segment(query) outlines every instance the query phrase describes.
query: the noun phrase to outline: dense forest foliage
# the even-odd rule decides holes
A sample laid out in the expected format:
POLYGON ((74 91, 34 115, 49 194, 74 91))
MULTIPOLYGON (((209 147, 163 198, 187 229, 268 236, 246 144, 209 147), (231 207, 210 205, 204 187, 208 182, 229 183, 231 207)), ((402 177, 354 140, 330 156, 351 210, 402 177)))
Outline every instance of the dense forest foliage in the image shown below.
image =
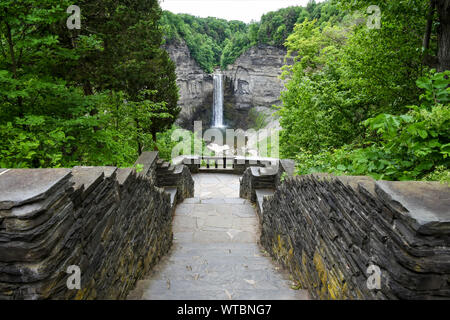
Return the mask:
POLYGON ((319 172, 329 172, 337 174, 370 175, 378 179, 401 180, 421 179, 450 181, 449 167, 450 137, 450 71, 438 63, 430 63, 438 54, 444 26, 437 11, 430 11, 430 1, 424 0, 408 1, 370 1, 381 8, 381 28, 367 28, 366 1, 334 0, 340 10, 348 10, 349 14, 340 23, 320 24, 315 20, 306 20, 295 27, 285 44, 290 54, 295 55, 295 64, 285 70, 285 76, 288 80, 287 89, 282 95, 283 105, 281 109, 281 149, 283 157, 296 158, 300 174, 319 172), (437 73, 434 68, 446 72, 437 73))
POLYGON ((70 30, 66 27, 68 0, 46 0, 37 2, 33 0, 2 0, 0 4, 0 167, 70 167, 76 165, 106 165, 129 166, 143 150, 158 148, 167 160, 175 143, 171 138, 178 113, 175 66, 163 49, 163 43, 184 40, 201 67, 209 73, 216 67, 226 68, 252 45, 270 45, 286 48, 295 63, 284 68, 286 88, 281 97, 282 105, 278 111, 282 128, 280 139, 282 157, 297 159, 298 173, 329 172, 337 174, 370 175, 378 179, 403 180, 437 180, 450 181, 449 164, 450 140, 450 51, 450 0, 374 0, 369 3, 380 7, 381 28, 373 28, 365 22, 374 17, 367 13, 368 3, 363 0, 331 0, 319 3, 311 0, 306 7, 291 7, 265 14, 259 22, 246 23, 212 18, 201 18, 161 11, 157 0, 143 1, 81 0, 76 4, 83 8, 81 30, 70 30))
POLYGON ((159 21, 162 13, 157 0, 123 1, 81 0, 76 3, 82 10, 81 30, 69 30, 65 23, 70 15, 66 11, 72 3, 65 0, 34 1, 30 0, 1 0, 0 5, 0 167, 70 167, 76 165, 111 165, 124 166, 132 164, 142 150, 154 148, 157 132, 162 132, 171 127, 179 112, 177 105, 178 93, 176 85, 175 66, 161 46, 163 36, 159 21))
POLYGON ((168 11, 164 11, 162 21, 166 42, 184 40, 189 48, 193 57, 205 71, 212 72, 214 68, 220 67, 224 69, 235 60, 251 46, 264 44, 283 47, 287 38, 292 32, 296 23, 301 23, 307 19, 311 20, 316 19, 319 25, 329 22, 338 22, 344 17, 343 11, 339 11, 336 5, 330 2, 318 3, 312 1, 305 7, 300 6, 284 8, 274 12, 270 12, 262 16, 261 21, 248 24, 238 21, 229 21, 212 17, 206 18, 195 17, 187 14, 174 14, 168 11))
POLYGON ((284 77, 288 80, 286 90, 282 95, 281 122, 281 150, 283 156, 298 159, 299 173, 330 172, 341 174, 367 174, 380 179, 448 179, 449 126, 448 95, 448 77, 436 72, 433 67, 444 71, 449 69, 436 64, 436 58, 441 50, 439 30, 444 28, 443 14, 437 10, 435 0, 403 0, 373 1, 369 4, 379 6, 382 25, 381 29, 369 28, 366 22, 371 17, 366 13, 369 6, 366 1, 332 0, 319 3, 311 0, 306 7, 291 7, 268 13, 259 21, 248 25, 235 21, 227 21, 214 18, 201 18, 164 12, 163 25, 167 41, 185 40, 193 56, 205 71, 210 72, 217 67, 225 68, 236 60, 245 50, 254 45, 269 45, 288 48, 289 55, 295 56, 295 64, 285 70, 284 77))

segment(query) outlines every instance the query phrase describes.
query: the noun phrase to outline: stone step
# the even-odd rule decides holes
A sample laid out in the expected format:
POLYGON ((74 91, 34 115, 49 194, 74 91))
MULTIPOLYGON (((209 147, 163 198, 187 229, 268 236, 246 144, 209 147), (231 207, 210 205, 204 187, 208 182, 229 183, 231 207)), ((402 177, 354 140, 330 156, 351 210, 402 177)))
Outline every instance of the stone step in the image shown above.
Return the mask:
POLYGON ((255 243, 242 244, 232 243, 214 243, 207 246, 203 245, 205 244, 194 243, 175 244, 172 249, 176 254, 172 256, 181 257, 192 257, 200 255, 216 256, 221 257, 225 255, 230 254, 241 256, 246 256, 263 255, 259 246, 255 243))
POLYGON ((163 165, 162 163, 161 168, 165 169, 169 168, 171 164, 168 162, 163 162, 163 165))
POLYGON ((217 271, 238 270, 242 271, 251 270, 270 270, 275 271, 275 268, 268 262, 266 257, 259 257, 229 254, 231 255, 222 257, 214 256, 207 256, 207 255, 190 258, 171 257, 166 261, 167 265, 166 267, 176 271, 187 271, 184 269, 195 269, 201 271, 217 271))
POLYGON ((254 232, 249 232, 244 230, 228 229, 222 228, 208 227, 203 230, 190 231, 182 232, 177 232, 174 236, 174 242, 179 243, 192 242, 205 244, 205 245, 212 242, 217 243, 253 243, 257 241, 257 237, 254 232))
POLYGON ((205 274, 197 273, 193 272, 189 275, 182 273, 175 275, 171 271, 170 275, 160 274, 153 278, 139 281, 135 289, 127 298, 134 300, 140 299, 149 300, 208 300, 212 299, 217 300, 229 299, 240 300, 303 300, 308 299, 308 294, 306 290, 295 290, 290 287, 291 283, 283 279, 280 275, 276 276, 271 272, 255 270, 249 270, 245 272, 237 272, 233 270, 213 272, 205 274), (206 291, 209 295, 203 295, 206 291))
POLYGON ((204 268, 202 269, 196 269, 190 264, 183 264, 179 270, 171 270, 170 275, 166 272, 158 272, 150 279, 155 280, 189 281, 199 281, 217 283, 232 283, 244 281, 246 286, 249 284, 256 288, 260 288, 265 285, 262 283, 270 284, 274 287, 279 288, 285 288, 284 278, 277 274, 278 271, 265 268, 252 268, 249 264, 246 269, 243 265, 241 268, 229 268, 221 270, 204 268), (273 272, 278 276, 274 276, 270 273, 273 272))
MULTIPOLYGON (((246 300, 308 299, 307 291, 291 289, 293 284, 288 274, 267 255, 258 244, 259 238, 259 220, 254 207, 249 201, 237 197, 234 189, 239 189, 239 180, 237 176, 230 179, 223 176, 199 174, 196 180, 196 188, 200 185, 200 192, 196 193, 197 197, 188 199, 177 206, 173 223, 174 242, 170 253, 157 264, 147 278, 139 282, 128 298, 133 299, 168 300, 229 300, 233 299, 246 300)), ((258 192, 260 198, 270 193, 262 190, 258 192)))
POLYGON ((199 204, 230 204, 234 205, 237 204, 242 205, 251 204, 248 200, 240 198, 205 198, 197 197, 195 198, 189 198, 185 199, 182 205, 199 204))
POLYGON ((306 291, 301 290, 294 292, 287 290, 256 290, 252 289, 246 290, 239 290, 218 289, 214 290, 200 290, 202 291, 186 290, 180 291, 170 290, 159 292, 155 294, 151 292, 144 292, 142 299, 145 300, 218 300, 263 300, 267 301, 278 300, 308 300, 308 295, 306 291))
POLYGON ((278 279, 271 279, 267 277, 255 280, 253 279, 244 279, 239 275, 234 276, 226 273, 227 278, 217 276, 213 278, 202 278, 201 276, 196 280, 192 279, 188 280, 167 278, 159 280, 160 279, 153 279, 146 283, 147 287, 145 291, 154 293, 152 295, 163 294, 167 291, 176 291, 180 292, 188 290, 191 291, 219 290, 227 289, 228 291, 237 290, 293 290, 291 289, 287 289, 283 282, 278 279))

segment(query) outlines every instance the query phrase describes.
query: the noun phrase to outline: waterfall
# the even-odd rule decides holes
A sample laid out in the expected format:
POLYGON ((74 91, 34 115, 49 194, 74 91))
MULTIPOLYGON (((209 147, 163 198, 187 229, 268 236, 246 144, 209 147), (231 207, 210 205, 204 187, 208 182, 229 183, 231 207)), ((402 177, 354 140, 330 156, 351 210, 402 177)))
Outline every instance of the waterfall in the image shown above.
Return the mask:
POLYGON ((216 127, 223 127, 223 75, 219 73, 215 73, 213 79, 214 77, 214 87, 213 110, 213 126, 216 127))

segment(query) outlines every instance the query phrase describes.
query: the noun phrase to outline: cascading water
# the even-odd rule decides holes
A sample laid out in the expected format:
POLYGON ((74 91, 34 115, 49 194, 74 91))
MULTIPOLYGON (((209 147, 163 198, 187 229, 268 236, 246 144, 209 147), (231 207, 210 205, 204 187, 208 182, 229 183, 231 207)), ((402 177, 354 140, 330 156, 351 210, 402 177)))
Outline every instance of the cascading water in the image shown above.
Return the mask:
POLYGON ((213 77, 214 81, 214 87, 213 110, 213 126, 219 128, 224 126, 223 123, 223 74, 219 73, 215 73, 213 77))

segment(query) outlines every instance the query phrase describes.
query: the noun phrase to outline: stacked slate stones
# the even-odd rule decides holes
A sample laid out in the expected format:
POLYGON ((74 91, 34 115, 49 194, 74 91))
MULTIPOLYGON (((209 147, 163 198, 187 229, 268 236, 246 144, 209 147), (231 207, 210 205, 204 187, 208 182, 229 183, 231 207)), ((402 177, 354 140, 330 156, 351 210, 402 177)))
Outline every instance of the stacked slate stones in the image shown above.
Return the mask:
MULTIPOLYGON (((0 171, 0 299, 124 299, 137 281, 151 269, 170 248, 173 237, 171 228, 173 208, 168 194, 156 186, 157 153, 144 153, 138 160, 137 164, 143 164, 143 169, 138 172, 134 168, 120 169, 113 167, 76 167, 72 169, 36 169, 0 171), (78 266, 81 272, 81 290, 69 290, 67 283, 70 276, 67 272, 69 266, 78 266)), ((189 182, 184 184, 190 187, 191 175, 184 175, 189 182)), ((193 189, 185 192, 193 193, 193 189)))
POLYGON ((170 190, 174 188, 177 190, 176 199, 176 203, 182 202, 186 198, 190 198, 194 196, 194 181, 192 177, 188 167, 184 165, 174 165, 161 159, 157 161, 156 178, 157 176, 157 186, 163 188, 170 192, 170 190))
POLYGON ((264 167, 260 167, 252 166, 246 169, 240 181, 240 197, 246 199, 256 202, 257 200, 256 190, 268 190, 275 189, 280 183, 283 176, 293 176, 295 164, 292 160, 281 160, 274 163, 270 162, 263 162, 264 167))
POLYGON ((325 175, 309 175, 288 179, 278 187, 274 195, 266 199, 263 205, 261 242, 271 255, 287 267, 302 288, 308 289, 313 298, 321 299, 450 299, 450 187, 437 183, 415 182, 395 182, 375 181, 367 177, 336 177, 325 175))
POLYGON ((170 197, 161 189, 156 189, 152 180, 146 177, 146 169, 140 173, 130 169, 102 168, 74 168, 74 178, 77 187, 83 185, 84 189, 81 195, 81 202, 74 201, 78 204, 76 210, 85 227, 81 234, 81 246, 83 250, 83 256, 80 267, 83 272, 84 282, 77 298, 88 299, 123 299, 134 286, 135 282, 148 272, 170 248, 172 242, 170 197))
POLYGON ((56 295, 65 290, 66 268, 80 259, 78 235, 81 227, 75 216, 74 206, 71 198, 73 191, 70 169, 41 169, 29 170, 15 169, 2 172, 0 178, 0 299, 35 299, 48 296, 51 292, 56 295))

